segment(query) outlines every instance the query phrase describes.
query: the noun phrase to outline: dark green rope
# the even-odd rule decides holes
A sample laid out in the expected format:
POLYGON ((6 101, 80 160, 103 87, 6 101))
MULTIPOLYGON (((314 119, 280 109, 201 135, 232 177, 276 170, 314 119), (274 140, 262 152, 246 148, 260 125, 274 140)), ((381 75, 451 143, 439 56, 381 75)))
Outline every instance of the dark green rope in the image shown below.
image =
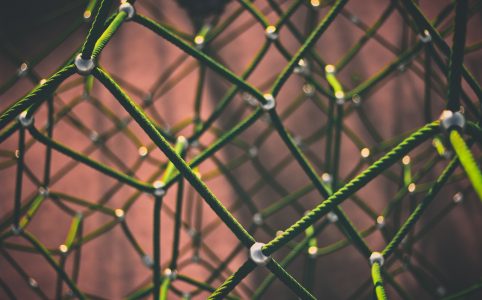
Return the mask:
POLYGON ((107 73, 97 67, 94 72, 94 76, 105 85, 108 90, 113 94, 120 103, 138 123, 146 133, 156 144, 183 175, 206 201, 213 210, 226 224, 237 237, 241 241, 248 247, 255 242, 253 238, 212 193, 208 188, 196 175, 183 159, 178 155, 175 152, 169 144, 159 132, 151 121, 147 118, 138 105, 133 102, 110 77, 107 73))
POLYGON ((423 142, 428 138, 434 135, 438 130, 438 121, 427 125, 418 130, 413 134, 384 156, 374 163, 362 173, 353 179, 316 207, 286 230, 280 235, 268 243, 263 248, 263 253, 268 256, 276 251, 315 222, 317 220, 330 211, 334 206, 339 204, 349 196, 361 188, 367 183, 406 154, 416 146, 423 142))
POLYGON ((463 66, 464 50, 465 46, 466 34, 468 2, 467 0, 456 0, 455 21, 455 32, 453 38, 453 45, 450 57, 448 79, 448 96, 447 109, 454 111, 458 111, 460 108, 460 99, 459 101, 461 86, 461 81, 463 66))
POLYGON ((386 245, 385 249, 381 252, 385 259, 388 259, 393 253, 398 246, 407 235, 409 231, 413 228, 425 210, 445 184, 455 170, 458 164, 456 159, 453 159, 445 169, 440 176, 432 186, 424 198, 417 207, 410 215, 387 246, 386 245))
POLYGON ((104 23, 106 22, 110 8, 112 4, 112 0, 99 0, 94 10, 96 14, 94 21, 93 21, 85 41, 82 47, 81 54, 82 59, 91 59, 94 48, 97 41, 103 32, 104 28, 104 23))
POLYGON ((247 260, 238 270, 225 280, 223 284, 218 287, 218 288, 207 298, 211 300, 222 299, 228 295, 236 285, 244 279, 257 265, 251 260, 247 260))

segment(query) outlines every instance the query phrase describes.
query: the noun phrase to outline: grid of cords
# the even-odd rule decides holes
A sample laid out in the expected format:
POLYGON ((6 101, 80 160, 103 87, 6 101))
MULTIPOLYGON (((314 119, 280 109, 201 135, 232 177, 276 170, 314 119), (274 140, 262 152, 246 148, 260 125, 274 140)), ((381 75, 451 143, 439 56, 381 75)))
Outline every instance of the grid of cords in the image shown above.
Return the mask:
MULTIPOLYGON (((22 64, 17 75, 2 86, 2 92, 14 85, 17 79, 27 73, 38 85, 30 92, 3 111, 0 117, 0 142, 18 134, 18 149, 13 157, 8 150, 3 151, 2 168, 16 165, 16 181, 13 211, 1 220, 1 252, 14 266, 41 298, 48 298, 6 250, 10 249, 40 253, 58 274, 57 298, 66 284, 70 294, 80 299, 97 298, 80 290, 76 283, 79 275, 80 251, 84 244, 106 233, 114 226, 121 226, 127 238, 152 271, 152 282, 133 291, 126 298, 135 299, 152 294, 155 299, 166 299, 168 290, 187 298, 201 291, 210 291, 209 299, 238 298, 235 287, 248 291, 253 299, 259 299, 276 278, 301 299, 315 299, 309 283, 303 285, 285 270, 293 259, 305 252, 312 261, 352 244, 371 266, 371 278, 356 291, 372 287, 377 299, 387 299, 384 284, 390 284, 399 296, 408 298, 407 293, 395 280, 398 269, 388 271, 397 259, 402 259, 403 250, 399 249, 427 207, 447 182, 468 178, 471 184, 463 194, 472 191, 482 200, 482 174, 469 147, 482 142, 482 132, 478 124, 481 117, 480 104, 482 97, 480 86, 463 64, 464 52, 479 50, 480 43, 465 47, 466 23, 481 4, 478 0, 470 10, 467 0, 457 1, 444 8, 435 20, 428 20, 413 1, 392 1, 371 28, 343 8, 348 0, 341 0, 326 4, 328 11, 306 37, 291 23, 290 18, 301 6, 307 6, 316 13, 321 2, 295 1, 284 10, 276 1, 268 1, 269 7, 258 9, 252 2, 239 0, 240 8, 215 26, 203 26, 194 38, 135 12, 134 1, 122 3, 114 14, 109 14, 113 1, 89 1, 84 17, 95 16, 83 46, 48 79, 40 81, 32 68, 48 53, 43 53, 28 64, 22 64), (187 124, 178 124, 167 131, 144 112, 154 99, 137 104, 97 61, 99 55, 120 27, 128 21, 136 23, 155 33, 230 82, 232 86, 208 118, 203 121, 199 116, 199 102, 192 121, 197 127, 190 138, 175 135, 187 124), (411 133, 390 141, 381 141, 378 147, 368 149, 356 135, 343 126, 343 118, 358 110, 361 98, 376 89, 384 78, 402 68, 414 68, 430 89, 447 97, 446 108, 439 120, 433 121, 427 104, 425 113, 427 124, 411 133), (261 187, 256 185, 248 192, 228 174, 236 166, 219 164, 218 176, 226 176, 241 197, 229 210, 211 191, 195 168, 229 143, 236 143, 248 153, 240 164, 255 158, 257 149, 270 134, 278 134, 290 153, 288 160, 296 162, 310 180, 308 186, 287 194, 279 200, 261 211, 248 195, 261 187), (183 250, 179 248, 180 231, 189 229, 181 218, 184 186, 186 180, 220 219, 214 225, 225 224, 240 242, 228 258, 212 268, 210 278, 203 282, 182 273, 182 265, 177 262, 183 250), (89 100, 98 105, 118 127, 114 130, 92 137, 93 146, 82 152, 77 152, 52 139, 54 124, 62 118, 76 119, 68 114, 80 101, 75 99, 58 112, 53 111, 54 94, 62 92, 61 83, 76 73, 84 75, 84 97, 89 96, 94 80, 106 87, 131 117, 121 121, 94 97, 89 100), (347 65, 368 40, 374 39, 393 53, 395 48, 376 32, 395 10, 402 14, 411 30, 420 37, 379 72, 350 91, 346 91, 335 75, 347 65), (251 14, 253 19, 249 26, 260 25, 265 29, 266 41, 242 75, 235 74, 204 51, 229 24, 243 13, 251 14), (57 174, 50 174, 51 151, 57 151, 118 181, 96 204, 47 189, 69 171, 72 166, 60 169, 57 174), (73 218, 66 241, 57 249, 48 249, 27 229, 45 199, 52 199, 73 218), (314 45, 335 19, 343 16, 365 31, 364 37, 335 65, 326 64, 317 52, 313 51, 314 45), (399 192, 388 204, 382 214, 378 214, 354 194, 376 177, 390 172, 386 169, 401 162, 404 167, 404 176, 390 175, 403 184, 399 192), (125 215, 143 192, 154 196, 153 259, 146 255, 127 225, 125 215), (139 146, 139 159, 136 164, 121 171, 89 158, 89 153, 120 131, 139 146), (186 154, 206 131, 215 130, 213 124, 239 92, 250 103, 251 113, 227 132, 218 132, 218 139, 205 147, 193 160, 185 161, 186 154), (283 120, 299 107, 305 98, 311 98, 328 117, 327 124, 312 136, 302 140, 292 136, 283 124, 283 120), (169 212, 175 223, 172 258, 162 273, 160 259, 160 213, 164 194, 177 185, 176 210, 169 212), (272 230, 264 221, 286 206, 296 206, 300 197, 313 189, 324 199, 293 224, 282 231, 272 230), (247 79, 271 47, 278 49, 288 62, 279 75, 266 83, 269 93, 251 85, 247 79), (392 236, 383 230, 384 219, 391 216, 403 197, 416 191, 425 195, 392 236), (346 180, 338 178, 342 132, 348 135, 361 150, 361 162, 346 180), (278 112, 275 100, 284 84, 293 73, 303 77, 306 82, 300 95, 286 111, 278 112), (153 176, 151 183, 134 178, 135 171, 147 160, 148 152, 157 146, 168 158, 153 176), (375 220, 375 226, 359 232, 339 205, 350 198, 375 220), (37 178, 24 162, 24 154, 37 141, 46 146, 44 179, 37 178), (326 138, 325 173, 320 177, 303 150, 303 144, 309 144, 326 138), (317 238, 329 223, 336 223, 347 238, 326 247, 317 247, 317 238), (243 142, 238 136, 264 116, 268 116, 270 127, 260 134, 253 146, 243 142), (129 185, 139 191, 128 199, 122 208, 113 210, 105 206, 110 196, 124 185, 129 185), (96 211, 112 216, 113 220, 87 235, 82 232, 82 221, 96 211), (243 250, 249 253, 247 260, 217 287, 210 284, 225 271, 230 261, 243 250), (243 285, 243 279, 258 266, 266 267, 271 273, 253 291, 243 285), (279 31, 285 26, 302 44, 294 54, 289 53, 278 39, 279 31), (419 188, 414 183, 436 164, 445 163, 441 156, 448 157, 445 168, 436 180, 419 188), (377 229, 381 229, 387 241, 386 247, 377 252, 370 248, 364 239, 377 229), (232 214, 243 203, 254 215, 252 226, 247 230, 232 214), (151 139, 152 144, 145 147, 127 127, 130 122, 136 122, 151 139), (25 176, 40 187, 37 194, 22 200, 22 183, 25 176), (47 105, 49 126, 35 128, 34 115, 42 105, 47 105), (407 156, 410 151, 432 138, 435 149, 414 158, 407 156), (276 237, 265 244, 256 241, 252 233, 258 229, 266 230, 276 237), (432 63, 447 76, 447 85, 428 67, 423 72, 416 62, 425 66, 432 63), (179 290, 173 285, 177 279, 198 288, 189 294, 179 290), (415 159, 428 161, 422 170, 411 175, 410 164, 415 159), (436 29, 454 11, 454 24, 443 31, 436 29), (460 86, 462 78, 480 101, 473 101, 460 86), (279 261, 271 256, 282 247, 289 247, 289 254, 279 261), (64 268, 66 260, 71 253, 74 257, 73 273, 69 276, 64 268), (280 16, 277 24, 269 24, 265 15, 270 9, 280 16), (11 236, 20 236, 32 246, 22 246, 8 241, 11 236), (74 211, 61 202, 72 203, 85 207, 84 212, 74 211), (328 87, 322 85, 313 75, 317 72, 323 74, 328 87), (443 38, 453 33, 453 47, 449 47, 443 38), (364 171, 359 172, 364 163, 370 163, 364 171), (33 136, 31 140, 26 139, 26 132, 33 136), (463 100, 464 114, 459 112, 463 100), (463 171, 454 175, 458 166, 463 171), (378 153, 379 159, 369 159, 378 153)), ((449 297, 459 297, 481 288, 482 282, 477 283, 449 297)), ((425 228, 417 234, 410 236, 409 244, 413 245, 428 232, 425 228)), ((161 77, 166 81, 172 80, 169 73, 180 64, 174 62, 161 77)), ((282 163, 266 173, 272 178, 283 169, 282 163)), ((0 278, 4 292, 14 298, 14 293, 0 278)), ((453 200, 458 203, 464 195, 457 192, 453 200)), ((106 152, 111 159, 120 161, 113 152, 106 152)), ((200 82, 197 101, 201 100, 202 86, 200 82)), ((369 131, 376 137, 377 129, 372 126, 369 131)), ((435 221, 425 226, 434 226, 435 221)))

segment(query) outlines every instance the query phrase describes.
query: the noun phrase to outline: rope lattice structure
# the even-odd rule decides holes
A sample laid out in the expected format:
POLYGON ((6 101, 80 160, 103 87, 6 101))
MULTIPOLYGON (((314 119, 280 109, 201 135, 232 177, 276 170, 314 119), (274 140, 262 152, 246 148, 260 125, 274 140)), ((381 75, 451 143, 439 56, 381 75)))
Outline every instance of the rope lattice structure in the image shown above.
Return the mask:
MULTIPOLYGON (((467 23, 481 11, 482 1, 457 0, 440 7, 435 17, 428 18, 414 0, 389 1, 369 26, 351 7, 348 0, 326 1, 207 1, 200 6, 192 1, 177 1, 195 30, 191 34, 154 14, 149 1, 126 1, 117 8, 111 0, 90 0, 82 16, 42 53, 20 66, 18 72, 0 86, 3 95, 27 77, 36 86, 22 98, 10 101, 0 115, 1 169, 2 207, 9 207, 0 216, 0 250, 2 261, 42 299, 62 298, 99 299, 111 297, 93 292, 82 280, 86 266, 82 262, 91 244, 118 229, 148 273, 122 296, 128 299, 148 298, 267 299, 280 290, 283 298, 320 299, 327 295, 315 287, 324 279, 316 263, 349 250, 352 258, 361 263, 361 277, 338 295, 352 299, 420 298, 404 278, 412 278, 429 297, 453 299, 481 293, 482 281, 465 280, 462 287, 453 287, 419 247, 451 213, 469 204, 480 220, 482 194, 481 151, 482 89, 464 62, 464 56, 479 52, 482 42, 467 43, 470 30, 467 23), (164 64, 150 90, 144 90, 109 71, 111 63, 102 56, 121 31, 134 28, 154 34, 179 54, 178 59, 164 64), (371 118, 388 113, 383 109, 365 108, 381 89, 409 73, 420 93, 411 117, 397 133, 386 138, 386 130, 371 118), (260 41, 255 54, 242 71, 234 71, 219 53, 251 29, 260 41), (35 71, 36 66, 81 26, 89 26, 88 33, 82 32, 82 43, 44 80, 35 71), (331 45, 319 42, 340 21, 360 35, 332 64, 328 60, 331 45), (391 60, 365 79, 355 75, 359 54, 371 44, 390 54, 391 60), (36 232, 35 223, 49 222, 50 207, 58 209, 70 225, 62 230, 63 242, 55 247, 44 241, 53 232, 36 232), (18 254, 41 257, 57 278, 53 291, 44 290, 18 254), (149 228, 150 246, 143 243, 130 225, 136 221, 129 216, 140 205, 152 221, 149 228), (171 90, 184 81, 195 91, 192 105, 178 98, 170 109, 162 107, 171 90), (396 19, 402 32, 402 42, 395 42, 380 33, 387 22, 396 19), (224 83, 212 107, 205 106, 210 76, 224 83), (80 113, 87 104, 108 123, 93 131, 89 117, 80 113), (67 138, 56 137, 59 127, 88 139, 83 150, 67 138), (275 52, 282 62, 260 80, 256 75, 275 52), (111 144, 120 138, 136 149, 135 158, 125 156, 111 144), (62 181, 81 168, 94 175, 81 178, 74 187, 62 181), (209 239, 222 235, 237 241, 221 249, 209 239), (94 178, 108 178, 102 192, 91 191, 94 178), (390 196, 375 203, 379 186, 386 186, 390 196), (172 109, 183 113, 175 124, 167 122, 172 109), (315 118, 295 117, 307 107, 315 118), (100 225, 87 224, 95 216, 102 216, 100 225), (172 229, 170 237, 161 228, 166 226, 172 229), (203 270, 196 273, 190 268, 194 265, 203 270)), ((9 285, 9 273, 0 271, 0 289, 6 298, 16 299, 19 287, 9 285)), ((4 45, 1 50, 15 62, 20 60, 4 45)), ((350 265, 342 265, 338 272, 352 273, 350 265)), ((472 237, 480 249, 480 238, 472 237)))

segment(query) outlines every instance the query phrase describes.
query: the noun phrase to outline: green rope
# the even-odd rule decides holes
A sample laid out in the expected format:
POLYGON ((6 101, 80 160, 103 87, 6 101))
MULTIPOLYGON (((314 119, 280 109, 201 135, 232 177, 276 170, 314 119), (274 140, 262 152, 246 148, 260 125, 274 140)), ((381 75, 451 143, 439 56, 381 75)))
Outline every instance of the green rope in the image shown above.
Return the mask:
POLYGON ((381 267, 379 263, 375 262, 372 266, 371 268, 372 278, 376 296, 378 300, 387 300, 388 298, 385 291, 383 284, 381 273, 381 267))
POLYGON ((419 219, 424 211, 432 201, 445 184, 449 178, 455 170, 457 166, 457 160, 452 160, 432 186, 422 201, 407 219, 390 242, 385 248, 382 252, 383 257, 386 259, 394 252, 396 248, 402 241, 406 237, 408 233, 413 227, 419 219))
POLYGON ((447 109, 454 111, 459 110, 460 106, 460 100, 459 102, 462 70, 466 35, 466 29, 468 5, 468 0, 460 0, 456 2, 455 32, 453 38, 453 47, 450 58, 449 64, 448 83, 449 81, 448 92, 448 98, 447 109))
POLYGON ((470 150, 463 139, 460 134, 457 130, 452 130, 449 135, 450 142, 453 147, 458 158, 473 186, 480 200, 482 201, 482 175, 481 171, 476 162, 470 150))
POLYGON ((248 83, 237 76, 232 72, 214 60, 209 56, 198 50, 176 36, 166 28, 152 20, 141 15, 137 14, 132 20, 151 30, 164 38, 190 55, 198 59, 207 65, 243 90, 251 94, 259 101, 264 104, 266 101, 261 93, 255 88, 248 83))
POLYGON ((310 35, 292 58, 288 64, 277 77, 277 78, 271 89, 271 93, 274 97, 279 93, 280 89, 289 77, 301 58, 309 51, 320 37, 326 30, 347 2, 347 0, 338 0, 332 7, 326 16, 313 32, 310 35))
POLYGON ((99 37, 95 44, 94 48, 92 51, 92 59, 96 59, 107 44, 116 32, 120 27, 126 18, 127 16, 126 12, 122 11, 118 13, 105 30, 99 37))
POLYGON ((95 4, 97 4, 94 9, 97 13, 89 31, 84 44, 81 51, 83 59, 90 59, 94 50, 94 45, 95 47, 96 42, 101 35, 103 31, 104 27, 104 23, 107 19, 109 10, 112 4, 112 0, 101 0, 95 4))
POLYGON ((75 284, 71 280, 67 274, 58 265, 54 260, 47 249, 32 235, 28 231, 24 231, 20 234, 38 250, 47 261, 56 271, 62 278, 66 283, 72 290, 75 295, 80 299, 86 299, 86 297, 80 292, 75 284))
POLYGON ((238 270, 225 280, 223 284, 218 287, 218 288, 207 298, 211 300, 222 299, 229 294, 234 287, 254 269, 257 265, 251 260, 247 260, 238 270))
MULTIPOLYGON (((480 118, 480 109, 473 102, 472 93, 482 102, 481 87, 463 64, 464 53, 480 49, 478 41, 465 49, 466 24, 480 7, 478 2, 470 6, 465 0, 446 5, 431 23, 413 1, 391 2, 369 26, 346 8, 347 0, 330 3, 298 0, 289 4, 270 0, 262 4, 241 0, 236 8, 221 18, 217 15, 202 22, 192 34, 138 14, 132 19, 184 52, 162 71, 152 87, 146 92, 119 76, 110 75, 99 67, 84 78, 70 77, 77 71, 72 63, 78 49, 44 82, 34 68, 50 53, 81 26, 82 20, 77 19, 43 50, 27 61, 17 56, 15 46, 6 41, 0 48, 10 62, 21 66, 18 73, 0 85, 0 94, 11 89, 25 75, 35 86, 29 93, 6 108, 0 115, 0 143, 5 142, 18 133, 17 149, 0 149, 0 170, 16 169, 13 209, 0 219, 0 253, 40 299, 50 298, 5 249, 42 255, 56 273, 55 298, 64 298, 64 282, 77 298, 100 298, 79 290, 81 251, 87 243, 103 236, 119 225, 133 250, 152 271, 152 277, 128 294, 127 299, 139 299, 151 294, 157 299, 167 299, 171 293, 186 299, 210 292, 210 299, 263 298, 276 278, 300 299, 314 299, 318 259, 353 245, 366 259, 372 252, 366 240, 378 231, 387 244, 382 253, 386 261, 384 267, 374 262, 371 270, 375 297, 387 300, 382 278, 403 299, 411 297, 396 277, 407 272, 431 295, 437 295, 433 284, 444 282, 443 274, 414 247, 471 191, 469 186, 454 196, 454 200, 426 222, 420 222, 422 215, 444 186, 468 178, 482 201, 482 175, 477 163, 477 151, 472 152, 458 131, 450 131, 449 138, 456 155, 436 180, 429 178, 430 171, 443 161, 432 148, 413 151, 410 164, 403 164, 399 173, 395 167, 404 156, 432 137, 440 155, 446 155, 447 151, 437 136, 439 124, 430 120, 437 96, 446 96, 446 85, 440 73, 448 74, 448 109, 458 110, 463 100, 467 120, 466 133, 473 139, 468 142, 482 143, 482 129, 469 118, 480 118), (362 95, 369 102, 370 95, 379 91, 386 81, 406 67, 424 83, 423 115, 427 124, 411 134, 404 133, 385 140, 380 125, 371 120, 368 110, 358 105, 362 95), (350 65, 366 44, 373 42, 394 54, 394 58, 367 79, 347 81, 345 76, 326 71, 325 53, 315 46, 338 17, 343 17, 363 33, 336 64, 339 72, 350 65), (95 201, 78 198, 65 192, 48 190, 82 163, 115 181, 95 201), (193 104, 193 113, 171 127, 154 105, 197 68, 198 76, 193 104), (27 230, 45 207, 47 200, 72 220, 59 248, 48 249, 27 230), (144 193, 154 194, 153 223, 153 262, 126 222, 125 216, 144 193), (221 51, 244 32, 261 28, 266 37, 240 74, 231 70, 221 51), (269 272, 254 288, 243 279, 255 272, 256 264, 248 259, 235 271, 235 260, 255 242, 254 236, 273 238, 262 248, 265 255, 281 255, 280 264, 273 258, 261 272, 269 272), (380 177, 399 187, 380 214, 357 191, 380 177), (301 111, 309 100, 323 119, 323 125, 312 132, 297 132, 288 119, 301 111), (92 141, 83 149, 72 149, 54 139, 54 127, 62 121, 92 141), (90 129, 75 112, 80 103, 91 106, 115 126, 99 134, 90 129), (279 73, 264 78, 255 85, 247 81, 264 64, 272 50, 277 50, 286 63, 279 73), (204 115, 206 93, 212 71, 229 83, 224 94, 219 94, 209 115, 204 115), (208 239, 226 225, 237 240, 230 253, 221 258, 208 239), (404 25, 401 47, 384 38, 380 30, 395 12, 399 13, 404 25), (107 145, 119 133, 137 148, 140 154, 131 164, 107 145), (367 150, 348 174, 340 174, 346 137, 359 149, 367 150), (174 225, 171 258, 161 260, 161 211, 174 225), (270 143, 274 134, 287 149, 278 162, 268 166, 257 151, 270 143), (341 207, 347 200, 375 223, 359 230, 341 207), (40 143, 46 147, 43 171, 40 176, 24 157, 40 143), (95 95, 97 83, 108 90, 130 116, 123 117, 95 95), (229 202, 221 202, 206 185, 223 179, 236 196, 229 202), (294 188, 280 179, 294 163, 310 181, 294 188), (280 93, 295 72, 304 86, 291 100, 280 93), (325 245, 320 240, 332 221, 345 237, 325 245), (16 118, 25 110, 24 118, 41 117, 46 103, 46 126, 24 126, 16 118), (270 221, 287 211, 297 222, 280 232, 270 221), (285 269, 301 255, 306 255, 301 282, 285 269), (194 264, 208 272, 207 280, 198 280, 178 272, 194 264), (260 178, 249 187, 238 174, 249 162, 260 178), (109 220, 84 234, 84 221, 98 212, 109 220), (110 202, 125 185, 132 189, 118 209, 110 208, 110 202), (260 105, 268 103, 262 90, 268 90, 278 101, 276 108, 265 114, 260 105), (54 151, 66 155, 70 161, 59 169, 54 169, 54 151), (177 184, 173 205, 162 205, 164 193, 177 184), (203 210, 202 198, 219 218, 206 221, 203 210), (415 33, 429 33, 435 43, 412 39, 410 29, 415 33), (66 101, 59 94, 80 88, 84 94, 66 101), (147 179, 140 180, 136 175, 144 166, 156 168, 147 179), (146 144, 129 126, 133 122, 150 138, 146 144), (302 30, 295 18, 303 8, 308 13, 302 30), (90 158, 96 149, 101 150, 109 165, 90 158), (353 114, 360 119, 362 128, 353 129, 348 120, 353 114), (253 215, 252 224, 242 224, 237 217, 246 213, 253 215), (366 130, 377 144, 369 145, 359 130, 366 130), (306 214, 307 198, 315 199, 317 205, 306 214), (274 190, 276 199, 264 199, 266 187, 274 190), (217 153, 222 149, 233 147, 226 160, 217 153), (331 184, 318 174, 320 170, 328 172, 332 179, 331 184), (298 46, 294 50, 285 39, 285 31, 298 46), (402 225, 406 197, 410 211, 402 225), (250 105, 236 106, 239 94, 250 105), (134 96, 145 100, 138 105, 121 87, 134 96), (318 6, 329 6, 321 20, 318 6), (452 49, 444 40, 454 32, 452 49), (235 110, 237 115, 225 118, 228 108, 235 110), (166 156, 162 160, 152 153, 158 149, 166 156), (28 194, 26 189, 32 184, 40 189, 28 194), (454 173, 459 162, 466 173, 454 173), (463 77, 474 93, 464 90, 463 77), (455 25, 437 29, 444 21, 447 25, 454 20, 455 25), (324 143, 324 153, 319 153, 317 143, 324 143), (407 264, 407 268, 395 267, 397 261, 407 264), (15 235, 23 237, 28 243, 17 242, 15 235), (178 135, 192 129, 187 139, 178 135), (450 59, 448 65, 436 49, 450 59), (191 240, 187 243, 181 242, 184 234, 191 240), (204 162, 202 177, 197 168, 204 162), (386 218, 393 218, 394 223, 384 224, 386 218), (279 17, 271 24, 272 12, 279 17), (417 196, 423 193, 423 199, 417 204, 417 196), (185 186, 185 179, 195 189, 185 186), (254 133, 253 142, 246 137, 254 133), (182 281, 182 289, 174 280, 182 281), (416 223, 421 229, 414 233, 416 223), (419 264, 408 264, 413 259, 419 264), (72 265, 68 275, 66 267, 72 265)), ((84 8, 84 21, 96 14, 80 50, 82 58, 97 60, 128 17, 122 10, 108 16, 112 2, 91 0, 84 8)), ((480 282, 447 296, 452 299, 480 290, 480 282)), ((0 290, 14 299, 15 291, 0 277, 0 290)), ((372 286, 369 279, 352 294, 356 299, 372 286)), ((149 10, 149 4, 141 3, 140 11, 149 10)), ((80 6, 71 4, 66 11, 80 6)))
MULTIPOLYGON (((416 4, 411 0, 404 0, 403 3, 407 9, 411 14, 414 18, 414 20, 418 23, 420 28, 423 28, 428 30, 432 38, 437 45, 444 54, 448 57, 452 56, 450 47, 446 43, 443 38, 440 34, 430 23, 422 13, 416 4)), ((468 69, 464 66, 462 66, 462 74, 471 88, 473 89, 477 96, 480 102, 482 102, 482 89, 468 69)))
POLYGON ((226 224, 237 237, 241 241, 248 247, 255 241, 252 237, 211 192, 208 188, 196 175, 181 157, 179 157, 149 119, 145 115, 142 111, 120 88, 110 77, 107 73, 96 67, 94 72, 94 76, 105 85, 121 104, 141 126, 146 133, 156 144, 189 182, 203 197, 214 211, 226 224))
POLYGON ((277 250, 304 230, 322 216, 349 196, 362 187, 368 182, 403 156, 416 146, 435 134, 437 132, 438 121, 427 125, 418 130, 392 150, 373 164, 363 172, 333 194, 286 230, 280 235, 268 243, 263 248, 263 253, 269 255, 277 250))
POLYGON ((289 288, 301 299, 317 299, 299 283, 274 260, 267 264, 267 268, 285 284, 289 288))
MULTIPOLYGON (((39 106, 45 98, 52 94, 59 85, 66 79, 71 75, 75 73, 75 65, 68 65, 57 72, 53 75, 44 83, 40 84, 21 99, 17 101, 11 105, 1 113, 0 118, 0 128, 4 129, 3 128, 23 111, 33 105, 39 106)), ((34 111, 30 110, 29 109, 30 116, 34 111)))

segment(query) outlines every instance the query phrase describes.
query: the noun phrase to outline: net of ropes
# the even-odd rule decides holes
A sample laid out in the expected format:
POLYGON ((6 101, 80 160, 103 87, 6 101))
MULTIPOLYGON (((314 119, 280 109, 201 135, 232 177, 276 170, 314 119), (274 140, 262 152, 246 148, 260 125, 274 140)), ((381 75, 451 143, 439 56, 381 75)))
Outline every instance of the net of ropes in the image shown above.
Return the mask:
MULTIPOLYGON (((58 15, 81 11, 45 48, 29 58, 20 57, 7 41, 1 47, 2 55, 19 68, 1 84, 0 143, 1 200, 0 229, 0 292, 3 298, 78 299, 106 299, 121 296, 127 299, 298 299, 420 299, 424 298, 477 299, 482 290, 480 223, 482 194, 481 153, 482 91, 473 68, 482 43, 472 40, 473 23, 482 10, 482 1, 452 0, 427 14, 415 0, 387 1, 367 18, 361 6, 347 1, 276 1, 178 0, 174 5, 191 24, 182 27, 149 1, 132 1, 90 0, 57 10, 58 15), (166 46, 157 54, 163 62, 156 66, 147 90, 126 79, 131 69, 115 72, 124 56, 109 59, 122 32, 149 32, 147 43, 156 40, 166 46), (122 250, 107 244, 119 242, 131 252, 117 260, 123 267, 143 269, 134 279, 106 278, 106 286, 118 281, 123 290, 112 295, 93 288, 88 278, 115 265, 108 261, 122 250), (67 43, 71 48, 62 48, 63 59, 42 76, 36 71, 54 50, 67 43), (340 47, 322 39, 342 34, 340 26, 355 34, 340 47), (432 257, 441 250, 461 272, 452 273, 432 257), (402 85, 412 87, 412 94, 382 92, 388 87, 402 85), (21 97, 6 97, 28 81, 34 85, 21 97), (390 23, 401 32, 396 39, 383 29, 390 23), (83 26, 80 43, 73 45, 69 37, 83 26), (93 244, 102 242, 109 250, 100 254, 93 244), (365 67, 362 62, 367 57, 380 62, 365 67), (85 261, 97 255, 100 259, 89 266, 85 261), (464 234, 450 236, 447 226, 464 234), (249 33, 250 46, 241 41, 249 33), (102 120, 93 124, 92 114, 102 120), (454 241, 440 245, 438 239, 454 241)), ((129 44, 129 51, 134 51, 143 38, 129 44)))

